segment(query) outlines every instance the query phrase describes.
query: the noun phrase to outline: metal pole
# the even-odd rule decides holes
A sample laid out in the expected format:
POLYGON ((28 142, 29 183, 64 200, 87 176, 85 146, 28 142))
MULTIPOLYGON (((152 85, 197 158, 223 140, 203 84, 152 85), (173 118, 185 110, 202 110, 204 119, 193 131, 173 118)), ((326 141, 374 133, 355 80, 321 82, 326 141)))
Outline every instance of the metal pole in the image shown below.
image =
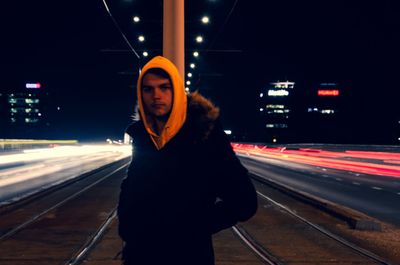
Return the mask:
POLYGON ((184 0, 164 0, 163 17, 163 56, 167 58, 173 62, 177 67, 182 78, 184 80, 184 72, 185 67, 184 52, 185 47, 184 46, 184 0))

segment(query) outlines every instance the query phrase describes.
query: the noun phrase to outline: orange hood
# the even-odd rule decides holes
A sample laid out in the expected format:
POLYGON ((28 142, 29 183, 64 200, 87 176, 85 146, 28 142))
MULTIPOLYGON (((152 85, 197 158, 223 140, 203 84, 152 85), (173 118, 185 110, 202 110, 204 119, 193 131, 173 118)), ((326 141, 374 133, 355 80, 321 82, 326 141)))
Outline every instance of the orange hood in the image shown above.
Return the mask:
POLYGON ((143 68, 137 83, 137 96, 141 118, 147 131, 150 135, 153 142, 158 150, 164 147, 166 143, 176 135, 182 127, 186 119, 187 107, 187 98, 183 81, 175 65, 165 57, 160 56, 156 56, 147 63, 143 68), (169 75, 172 83, 173 91, 173 100, 171 113, 163 129, 158 136, 153 130, 149 119, 145 112, 143 104, 141 89, 142 81, 144 75, 150 68, 160 68, 166 71, 169 75))

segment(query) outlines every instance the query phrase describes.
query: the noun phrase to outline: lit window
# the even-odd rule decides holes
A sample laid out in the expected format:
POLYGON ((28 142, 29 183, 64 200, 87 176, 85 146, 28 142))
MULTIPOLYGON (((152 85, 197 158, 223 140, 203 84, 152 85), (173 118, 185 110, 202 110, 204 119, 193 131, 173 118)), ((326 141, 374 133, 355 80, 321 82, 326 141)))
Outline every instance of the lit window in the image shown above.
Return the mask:
POLYGON ((268 96, 287 96, 289 95, 289 91, 282 89, 278 90, 268 90, 268 96))
POLYGON ((266 108, 269 109, 284 109, 285 107, 285 105, 268 104, 267 106, 266 104, 266 108))

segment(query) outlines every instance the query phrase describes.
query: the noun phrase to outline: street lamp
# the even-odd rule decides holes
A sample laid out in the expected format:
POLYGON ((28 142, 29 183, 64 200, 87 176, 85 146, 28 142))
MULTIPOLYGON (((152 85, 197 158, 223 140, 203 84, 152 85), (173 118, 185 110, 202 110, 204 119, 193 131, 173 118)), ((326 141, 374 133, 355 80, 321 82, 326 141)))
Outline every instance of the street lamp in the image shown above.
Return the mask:
POLYGON ((210 21, 209 17, 207 16, 203 16, 201 20, 203 24, 208 24, 210 21))
POLYGON ((138 16, 134 16, 133 19, 134 22, 136 23, 140 22, 140 18, 138 16))

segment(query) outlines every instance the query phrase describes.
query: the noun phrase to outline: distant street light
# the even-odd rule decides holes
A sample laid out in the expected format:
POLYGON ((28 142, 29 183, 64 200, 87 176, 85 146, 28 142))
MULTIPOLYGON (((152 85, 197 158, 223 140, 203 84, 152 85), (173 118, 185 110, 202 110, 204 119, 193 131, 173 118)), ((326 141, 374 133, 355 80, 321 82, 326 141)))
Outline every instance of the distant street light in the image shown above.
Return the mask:
POLYGON ((190 79, 192 77, 192 73, 189 72, 187 75, 190 79))
POLYGON ((186 84, 189 85, 192 83, 190 81, 186 81, 186 84))
POLYGON ((203 16, 201 20, 203 24, 208 24, 210 21, 209 17, 207 16, 203 16))
POLYGON ((197 36, 196 39, 197 44, 198 43, 202 43, 203 41, 203 37, 201 36, 197 36))
POLYGON ((144 42, 145 41, 145 37, 142 35, 141 34, 138 38, 138 39, 140 42, 144 42))
POLYGON ((134 16, 133 19, 134 22, 136 23, 140 22, 140 18, 138 16, 134 16))
POLYGON ((200 56, 199 55, 199 54, 196 50, 194 53, 193 51, 193 56, 196 57, 200 56))
POLYGON ((195 68, 195 64, 193 63, 191 63, 190 66, 190 68, 194 69, 195 68))
POLYGON ((148 52, 144 51, 143 54, 144 57, 147 57, 149 55, 148 52))

